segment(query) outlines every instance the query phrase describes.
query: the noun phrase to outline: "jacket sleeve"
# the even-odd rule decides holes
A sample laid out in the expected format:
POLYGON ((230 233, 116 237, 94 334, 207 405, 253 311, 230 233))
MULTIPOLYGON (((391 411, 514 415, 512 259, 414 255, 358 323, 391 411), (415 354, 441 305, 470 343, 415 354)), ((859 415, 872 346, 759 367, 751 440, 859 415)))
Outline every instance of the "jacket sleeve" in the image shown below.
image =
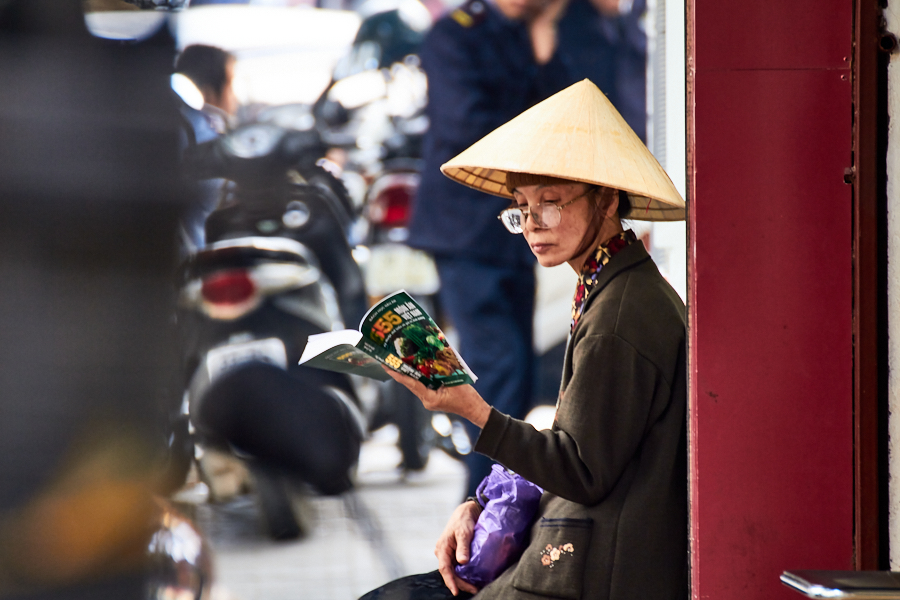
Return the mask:
POLYGON ((611 491, 629 463, 639 450, 642 441, 652 425, 651 420, 660 414, 659 406, 654 409, 654 400, 671 398, 670 387, 657 368, 625 340, 615 335, 595 335, 582 338, 573 352, 573 375, 560 402, 553 430, 537 431, 530 425, 493 410, 474 449, 493 458, 549 492, 571 501, 590 506, 601 502, 611 491))

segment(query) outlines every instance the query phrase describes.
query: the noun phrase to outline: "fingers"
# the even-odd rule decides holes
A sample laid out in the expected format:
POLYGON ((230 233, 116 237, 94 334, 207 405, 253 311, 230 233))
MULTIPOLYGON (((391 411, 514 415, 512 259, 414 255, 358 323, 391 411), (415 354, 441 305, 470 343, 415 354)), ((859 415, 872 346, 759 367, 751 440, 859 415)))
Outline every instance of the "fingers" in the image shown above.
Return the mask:
POLYGON ((447 536, 446 530, 439 540, 435 552, 438 559, 438 569, 446 586, 451 591, 454 596, 458 595, 459 589, 454 571, 454 560, 453 562, 455 537, 451 536, 447 536))
MULTIPOLYGON (((474 585, 463 580, 458 577, 454 575, 454 579, 457 586, 460 590, 473 594, 477 594, 479 590, 474 585)), ((458 595, 455 592, 454 595, 458 595)))
POLYGON ((382 367, 389 376, 412 392, 422 403, 425 408, 431 411, 451 412, 467 419, 480 428, 484 427, 491 412, 490 407, 471 385, 462 385, 450 387, 442 387, 437 390, 431 390, 421 383, 412 378, 394 371, 382 365, 382 367))
POLYGON ((418 396, 421 396, 421 392, 429 390, 423 384, 408 376, 397 372, 383 365, 382 367, 386 373, 396 381, 406 387, 411 391, 418 396))
POLYGON ((455 574, 454 567, 448 564, 448 565, 439 565, 439 571, 446 586, 454 596, 458 595, 461 590, 475 595, 479 590, 473 585, 461 579, 455 574))
POLYGON ((436 544, 435 553, 438 559, 439 571, 445 584, 454 596, 458 595, 460 590, 474 594, 479 591, 475 586, 456 577, 455 568, 456 564, 467 564, 470 559, 470 547, 474 532, 474 525, 478 515, 481 511, 481 507, 475 502, 466 502, 457 507, 436 544))
POLYGON ((439 401, 440 395, 436 392, 427 388, 421 382, 383 366, 382 367, 393 379, 407 388, 420 400, 425 408, 432 411, 439 410, 439 401))
POLYGON ((443 556, 439 555, 439 571, 445 584, 454 596, 457 596, 461 590, 475 595, 479 591, 475 586, 459 578, 455 572, 455 566, 450 559, 448 554, 444 554, 443 556))
POLYGON ((456 550, 456 560, 458 564, 465 564, 469 562, 470 556, 470 546, 473 535, 473 530, 457 529, 455 534, 456 550))
POLYGON ((446 586, 454 596, 458 595, 460 587, 457 582, 460 581, 455 575, 453 571, 453 567, 451 565, 441 564, 438 569, 446 586))

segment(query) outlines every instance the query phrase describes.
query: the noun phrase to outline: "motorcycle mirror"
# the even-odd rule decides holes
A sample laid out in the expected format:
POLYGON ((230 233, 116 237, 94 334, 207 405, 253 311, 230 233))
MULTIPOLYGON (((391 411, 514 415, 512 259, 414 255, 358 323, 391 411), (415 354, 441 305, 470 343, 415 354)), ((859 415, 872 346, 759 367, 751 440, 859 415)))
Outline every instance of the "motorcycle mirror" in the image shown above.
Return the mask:
POLYGON ((126 41, 139 41, 152 37, 167 21, 167 13, 181 10, 188 7, 190 0, 84 0, 83 5, 85 22, 88 29, 94 37, 126 41))
POLYGON ((203 94, 192 80, 183 74, 176 73, 171 76, 170 83, 172 89, 188 106, 196 110, 201 110, 205 103, 203 94))

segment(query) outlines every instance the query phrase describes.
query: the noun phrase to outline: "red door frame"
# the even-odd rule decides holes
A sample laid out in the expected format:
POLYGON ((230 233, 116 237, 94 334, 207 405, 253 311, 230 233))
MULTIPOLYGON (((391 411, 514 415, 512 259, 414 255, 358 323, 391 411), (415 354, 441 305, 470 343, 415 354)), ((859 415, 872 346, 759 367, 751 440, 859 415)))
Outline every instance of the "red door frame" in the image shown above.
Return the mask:
POLYGON ((886 493, 885 433, 887 425, 885 382, 886 367, 882 361, 885 357, 886 325, 885 265, 879 259, 885 255, 885 233, 879 229, 886 214, 885 194, 886 110, 883 100, 886 96, 886 59, 879 49, 892 50, 896 40, 881 33, 881 8, 877 0, 857 0, 854 4, 853 105, 853 165, 846 178, 853 188, 853 233, 854 301, 853 324, 854 356, 854 527, 855 567, 861 570, 887 569, 888 558, 882 533, 886 532, 885 504, 880 495, 886 493))
POLYGON ((778 576, 785 569, 847 569, 867 567, 878 562, 877 529, 877 434, 877 323, 868 314, 876 300, 871 234, 877 215, 869 204, 869 138, 865 70, 870 48, 855 42, 868 37, 873 6, 839 0, 759 0, 755 3, 691 0, 687 8, 689 246, 691 532, 692 591, 694 598, 761 600, 796 597, 779 583, 778 576))

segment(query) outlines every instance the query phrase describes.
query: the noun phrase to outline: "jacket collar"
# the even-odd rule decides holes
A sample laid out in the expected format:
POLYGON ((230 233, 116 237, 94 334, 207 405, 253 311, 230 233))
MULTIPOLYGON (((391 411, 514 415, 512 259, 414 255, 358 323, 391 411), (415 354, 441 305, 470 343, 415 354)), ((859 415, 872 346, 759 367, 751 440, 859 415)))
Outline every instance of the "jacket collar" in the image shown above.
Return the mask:
POLYGON ((603 268, 599 271, 596 283, 587 299, 585 301, 584 311, 586 311, 590 302, 617 276, 651 259, 642 242, 639 240, 616 253, 603 268))

